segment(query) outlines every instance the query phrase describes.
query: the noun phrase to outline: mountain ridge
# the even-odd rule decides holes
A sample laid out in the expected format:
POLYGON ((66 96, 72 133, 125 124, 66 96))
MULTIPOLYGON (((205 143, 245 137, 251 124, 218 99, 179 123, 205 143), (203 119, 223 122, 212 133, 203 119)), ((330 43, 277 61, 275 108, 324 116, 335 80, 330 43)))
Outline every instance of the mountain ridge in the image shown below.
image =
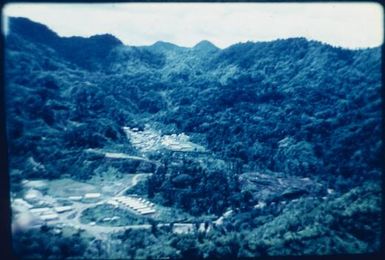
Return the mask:
MULTIPOLYGON (((54 49, 66 58, 78 65, 84 68, 96 70, 96 64, 101 62, 106 59, 111 51, 115 48, 121 46, 129 46, 131 45, 124 45, 122 41, 109 33, 95 35, 88 37, 75 36, 67 37, 61 37, 47 26, 43 24, 35 22, 27 18, 21 17, 9 17, 9 34, 16 34, 30 40, 44 44, 54 49), (79 50, 80 46, 82 47, 86 46, 86 50, 79 50)), ((234 49, 237 53, 241 48, 243 53, 247 53, 251 49, 267 46, 276 46, 280 45, 291 46, 295 48, 301 48, 305 46, 315 45, 329 47, 346 52, 353 52, 358 50, 353 50, 334 46, 324 43, 312 40, 308 40, 303 37, 292 37, 294 38, 271 40, 273 41, 263 41, 236 43, 223 49, 219 48, 207 40, 203 40, 199 42, 191 48, 179 46, 170 42, 158 41, 151 45, 147 46, 132 46, 138 48, 144 48, 149 50, 163 53, 176 52, 191 50, 202 52, 209 52, 221 54, 230 54, 234 49)), ((375 49, 379 47, 365 49, 375 49)))
MULTIPOLYGON (((16 32, 11 33, 6 40, 9 52, 16 54, 15 58, 8 60, 9 72, 23 70, 21 64, 34 65, 34 71, 63 68, 65 72, 67 65, 59 60, 61 56, 79 66, 77 70, 83 74, 89 74, 90 80, 95 86, 86 91, 95 91, 95 96, 112 95, 114 101, 130 110, 125 115, 140 111, 160 120, 165 124, 174 124, 176 128, 186 132, 206 133, 207 123, 202 115, 219 115, 228 111, 250 113, 260 110, 264 105, 274 110, 275 104, 292 107, 300 116, 293 118, 293 122, 302 118, 312 121, 319 117, 314 115, 313 107, 306 104, 310 100, 326 110, 330 102, 338 102, 343 97, 350 102, 355 109, 359 109, 356 104, 364 104, 364 98, 375 100, 377 89, 365 85, 379 80, 378 68, 380 52, 379 48, 356 51, 337 48, 300 38, 270 42, 236 44, 228 48, 210 53, 182 49, 173 53, 155 52, 147 47, 126 46, 117 42, 113 36, 96 36, 90 39, 72 38, 63 41, 71 41, 56 48, 57 54, 54 58, 33 56, 46 50, 30 41, 30 48, 24 50, 19 46, 29 46, 26 42, 19 42, 16 32), (107 47, 98 52, 100 37, 107 40, 107 47), (303 100, 301 110, 291 100, 303 100), (362 93, 363 85, 367 88, 366 93, 362 93), (115 93, 126 93, 119 96, 115 93), (195 103, 200 105, 190 106, 195 103)), ((292 126, 285 129, 271 129, 271 134, 266 134, 274 142, 284 139, 286 135, 299 136, 292 126)), ((245 149, 258 140, 256 135, 240 126, 231 130, 242 139, 249 135, 255 136, 241 145, 245 149)), ((221 151, 220 140, 211 134, 206 136, 214 150, 221 151)), ((63 93, 83 93, 83 88, 70 86, 71 90, 63 89, 63 93)), ((321 123, 325 120, 322 116, 317 124, 336 125, 345 119, 339 119, 333 123, 321 123)), ((74 114, 81 113, 89 114, 93 109, 78 108, 74 114)), ((174 49, 179 47, 169 43, 158 42, 159 45, 174 49)), ((249 118, 244 120, 252 125, 256 123, 251 113, 249 118)), ((119 115, 119 122, 130 122, 119 115)), ((59 89, 68 84, 55 83, 59 89)), ((314 134, 310 135, 306 139, 313 142, 314 134)), ((207 42, 202 42, 203 46, 212 46, 207 42)), ((231 143, 231 136, 223 135, 231 143)), ((27 82, 22 76, 18 81, 27 82)), ((252 156, 247 156, 247 161, 251 161, 252 156)), ((137 118, 134 114, 126 118, 137 118)), ((99 107, 105 107, 102 101, 99 107)), ((76 74, 70 77, 79 78, 76 74)), ((60 77, 53 81, 61 81, 60 77)), ((345 109, 341 104, 341 112, 345 109)), ((224 126, 216 125, 216 129, 224 126)), ((42 96, 43 101, 48 98, 42 96)), ((78 104, 81 108, 85 104, 78 104)), ((39 38, 35 43, 40 43, 39 38)))
POLYGON ((199 42, 194 46, 191 48, 195 50, 206 51, 215 51, 221 49, 219 48, 209 41, 207 40, 203 40, 199 42))
MULTIPOLYGON (((38 25, 56 44, 43 44, 44 39, 12 31, 5 39, 5 62, 7 125, 10 177, 13 198, 23 198, 28 192, 24 180, 54 180, 67 179, 83 182, 92 181, 96 188, 103 187, 104 172, 114 178, 108 181, 119 182, 121 176, 137 173, 153 173, 121 195, 143 197, 164 209, 167 221, 174 223, 182 219, 190 223, 218 223, 207 232, 191 232, 187 238, 155 225, 146 233, 125 232, 109 238, 125 242, 117 244, 117 258, 128 256, 145 259, 142 248, 148 245, 153 257, 192 258, 257 257, 263 255, 336 254, 376 252, 380 247, 381 200, 380 192, 382 157, 381 49, 349 50, 299 38, 262 42, 248 42, 213 51, 209 42, 203 42, 195 48, 185 48, 162 42, 152 46, 127 46, 108 36, 60 38, 57 44, 55 35, 38 25), (202 148, 202 152, 192 149, 191 143, 202 148), (159 251, 167 243, 168 249, 159 251), (132 241, 141 241, 132 247, 132 241), (188 150, 179 149, 186 144, 188 150), (166 146, 174 149, 158 148, 166 146)), ((22 256, 33 253, 37 256, 62 258, 61 250, 38 250, 35 245, 24 243, 32 239, 48 245, 49 230, 39 229, 25 240, 25 233, 16 236, 16 244, 26 249, 22 256)), ((101 249, 85 246, 92 249, 86 258, 109 255, 103 250, 110 245, 101 240, 101 249)), ((54 234, 56 241, 67 241, 65 235, 54 234)), ((103 217, 88 211, 90 217, 103 217)), ((74 256, 82 256, 83 249, 74 256)))

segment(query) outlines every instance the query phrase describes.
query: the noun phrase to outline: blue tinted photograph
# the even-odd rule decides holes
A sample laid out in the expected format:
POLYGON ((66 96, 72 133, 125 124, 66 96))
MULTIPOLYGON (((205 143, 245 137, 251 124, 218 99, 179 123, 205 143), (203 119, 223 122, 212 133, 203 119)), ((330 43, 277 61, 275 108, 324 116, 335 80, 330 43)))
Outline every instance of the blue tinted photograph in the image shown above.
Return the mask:
POLYGON ((4 39, 4 64, 6 124, 11 215, 12 251, 19 259, 230 259, 272 256, 325 256, 377 254, 381 251, 382 159, 381 49, 383 42, 383 8, 378 3, 138 3, 96 4, 12 3, 4 6, 2 14, 2 31, 4 39))

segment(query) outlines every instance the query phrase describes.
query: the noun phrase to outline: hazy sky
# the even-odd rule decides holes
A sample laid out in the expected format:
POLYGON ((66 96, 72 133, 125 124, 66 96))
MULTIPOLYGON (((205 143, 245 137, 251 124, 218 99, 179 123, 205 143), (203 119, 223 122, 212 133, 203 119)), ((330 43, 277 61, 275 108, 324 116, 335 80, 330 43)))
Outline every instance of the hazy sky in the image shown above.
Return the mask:
POLYGON ((14 4, 6 5, 3 11, 4 16, 22 16, 43 23, 62 36, 90 36, 96 34, 111 33, 128 45, 149 45, 159 40, 171 42, 183 46, 190 47, 202 40, 208 40, 222 48, 238 42, 253 41, 263 41, 300 36, 329 43, 333 45, 351 48, 373 47, 381 45, 383 41, 383 11, 380 5, 373 3, 362 3, 330 4, 326 3, 310 4, 262 4, 258 3, 250 4, 214 4, 202 3, 198 4, 188 3, 181 4, 151 3, 133 4, 14 4))

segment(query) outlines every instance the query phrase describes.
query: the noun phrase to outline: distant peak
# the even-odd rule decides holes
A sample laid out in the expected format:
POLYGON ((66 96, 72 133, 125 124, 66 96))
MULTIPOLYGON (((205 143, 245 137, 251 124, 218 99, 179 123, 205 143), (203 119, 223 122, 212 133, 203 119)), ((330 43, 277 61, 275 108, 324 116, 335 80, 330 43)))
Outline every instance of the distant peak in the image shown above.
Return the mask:
POLYGON ((167 42, 163 41, 158 41, 156 42, 152 45, 150 46, 153 47, 167 49, 181 48, 181 47, 172 43, 167 42))
POLYGON ((60 37, 58 35, 45 25, 37 22, 31 21, 30 19, 22 17, 9 17, 9 29, 10 33, 18 34, 29 39, 39 42, 45 42, 55 40, 60 37))
POLYGON ((208 51, 218 50, 219 48, 209 41, 205 40, 203 40, 201 41, 194 46, 193 49, 197 50, 201 50, 208 51))
POLYGON ((67 37, 59 37, 56 32, 52 31, 50 28, 45 25, 31 20, 27 18, 21 17, 10 17, 9 20, 10 29, 10 33, 17 34, 29 40, 49 45, 50 46, 56 45, 59 41, 66 40, 90 40, 98 44, 102 44, 108 46, 115 46, 124 44, 118 39, 114 36, 110 34, 103 34, 95 35, 88 37, 75 36, 67 37))
POLYGON ((96 34, 98 35, 94 35, 89 38, 90 39, 94 40, 101 41, 115 45, 123 45, 123 44, 119 39, 114 36, 110 34, 96 34))

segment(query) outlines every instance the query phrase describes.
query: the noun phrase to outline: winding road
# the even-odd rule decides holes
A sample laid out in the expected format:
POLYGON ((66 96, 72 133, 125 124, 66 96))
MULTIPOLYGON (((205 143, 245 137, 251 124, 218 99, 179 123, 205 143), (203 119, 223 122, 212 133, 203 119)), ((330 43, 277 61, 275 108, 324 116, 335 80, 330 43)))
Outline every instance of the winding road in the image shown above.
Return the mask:
MULTIPOLYGON (((49 225, 58 227, 69 226, 73 227, 79 230, 83 230, 92 235, 97 239, 108 239, 108 236, 113 233, 123 231, 129 229, 150 229, 152 225, 148 224, 118 226, 103 226, 95 223, 91 224, 87 224, 81 223, 80 219, 84 211, 90 208, 100 205, 109 203, 109 201, 113 200, 117 197, 124 196, 127 190, 135 186, 144 178, 152 174, 153 173, 137 173, 132 176, 131 183, 111 196, 106 196, 101 200, 95 203, 72 202, 72 210, 58 214, 58 219, 49 221, 49 225)), ((161 164, 159 162, 150 160, 144 157, 134 156, 122 153, 105 152, 94 149, 87 149, 88 152, 99 154, 103 154, 105 158, 116 159, 120 159, 137 160, 155 164, 158 168, 161 164)), ((158 224, 161 226, 170 224, 158 224)))
POLYGON ((49 222, 50 225, 59 226, 71 226, 78 229, 86 231, 94 236, 98 239, 102 239, 106 238, 109 234, 130 229, 148 229, 152 226, 148 224, 135 225, 117 226, 116 227, 110 226, 95 225, 85 224, 81 223, 80 219, 83 213, 86 209, 96 207, 94 206, 105 204, 116 197, 124 195, 126 191, 136 185, 142 178, 151 174, 152 173, 140 173, 134 175, 131 181, 131 184, 125 187, 119 191, 113 196, 105 198, 95 203, 89 203, 73 202, 72 206, 73 210, 59 214, 59 219, 49 222), (72 216, 75 214, 73 218, 72 216))

